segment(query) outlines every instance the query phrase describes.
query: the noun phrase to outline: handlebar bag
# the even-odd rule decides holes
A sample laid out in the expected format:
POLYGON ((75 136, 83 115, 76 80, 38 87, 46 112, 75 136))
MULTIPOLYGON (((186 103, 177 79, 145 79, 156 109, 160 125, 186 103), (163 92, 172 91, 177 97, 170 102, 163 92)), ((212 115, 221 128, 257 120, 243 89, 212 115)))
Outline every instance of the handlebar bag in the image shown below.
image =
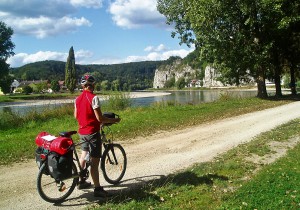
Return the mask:
POLYGON ((73 155, 73 153, 71 150, 64 155, 59 155, 59 154, 55 152, 51 152, 48 157, 48 167, 50 175, 56 180, 61 181, 72 176, 73 155))

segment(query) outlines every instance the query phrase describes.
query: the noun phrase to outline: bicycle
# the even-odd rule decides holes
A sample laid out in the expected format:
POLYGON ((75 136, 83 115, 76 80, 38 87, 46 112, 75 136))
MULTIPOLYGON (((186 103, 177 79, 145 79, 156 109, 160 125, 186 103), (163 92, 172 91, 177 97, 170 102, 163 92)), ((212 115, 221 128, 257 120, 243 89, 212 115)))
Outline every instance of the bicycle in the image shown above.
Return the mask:
MULTIPOLYGON (((90 159, 87 160, 86 167, 82 168, 80 165, 78 154, 75 148, 83 143, 74 143, 72 137, 77 131, 60 132, 59 135, 61 137, 65 137, 70 139, 72 143, 67 149, 72 156, 72 175, 68 177, 60 179, 56 179, 50 175, 49 171, 48 162, 47 160, 51 152, 43 152, 37 155, 37 162, 41 161, 40 167, 37 178, 37 189, 39 194, 45 201, 53 203, 60 203, 64 201, 72 193, 79 182, 79 177, 82 177, 86 179, 89 177, 89 173, 90 159)), ((124 177, 127 165, 127 157, 124 148, 119 144, 113 143, 113 133, 110 127, 113 124, 107 124, 102 126, 100 131, 102 139, 102 146, 104 150, 101 156, 100 162, 100 166, 103 173, 104 179, 109 183, 115 185, 119 183, 123 177, 124 177), (108 131, 111 135, 111 138, 106 138, 106 134, 108 131)))

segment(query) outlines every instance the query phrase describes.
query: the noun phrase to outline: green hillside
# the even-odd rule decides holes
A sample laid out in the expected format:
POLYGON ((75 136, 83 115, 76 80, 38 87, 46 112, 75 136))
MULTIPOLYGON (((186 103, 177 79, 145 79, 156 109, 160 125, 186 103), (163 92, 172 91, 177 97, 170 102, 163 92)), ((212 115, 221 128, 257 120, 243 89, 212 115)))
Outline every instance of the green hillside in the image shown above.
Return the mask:
MULTIPOLYGON (((143 89, 152 87, 155 71, 158 67, 158 66, 167 61, 144 61, 142 62, 136 62, 120 64, 104 65, 76 65, 76 69, 78 77, 78 80, 84 73, 90 73, 94 75, 99 83, 106 80, 110 83, 117 80, 121 87, 125 86, 134 89, 143 89)), ((11 74, 18 80, 65 80, 65 62, 57 61, 41 61, 39 62, 27 64, 21 67, 11 69, 11 74)))

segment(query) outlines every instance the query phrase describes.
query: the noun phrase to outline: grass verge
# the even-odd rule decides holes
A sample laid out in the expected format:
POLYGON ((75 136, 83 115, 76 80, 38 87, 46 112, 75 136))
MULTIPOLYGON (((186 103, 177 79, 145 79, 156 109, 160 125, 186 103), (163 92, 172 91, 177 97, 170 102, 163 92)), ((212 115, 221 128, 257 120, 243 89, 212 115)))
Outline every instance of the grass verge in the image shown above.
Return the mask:
POLYGON ((300 209, 300 188, 299 184, 300 178, 300 145, 299 143, 283 157, 272 163, 267 165, 262 165, 249 161, 248 157, 252 155, 258 155, 262 157, 273 153, 271 148, 265 149, 273 142, 279 142, 285 145, 292 138, 300 138, 300 119, 298 119, 259 136, 249 143, 241 145, 216 158, 211 162, 199 163, 185 171, 143 184, 135 189, 123 192, 107 201, 96 204, 88 209, 206 209, 296 209, 300 209))

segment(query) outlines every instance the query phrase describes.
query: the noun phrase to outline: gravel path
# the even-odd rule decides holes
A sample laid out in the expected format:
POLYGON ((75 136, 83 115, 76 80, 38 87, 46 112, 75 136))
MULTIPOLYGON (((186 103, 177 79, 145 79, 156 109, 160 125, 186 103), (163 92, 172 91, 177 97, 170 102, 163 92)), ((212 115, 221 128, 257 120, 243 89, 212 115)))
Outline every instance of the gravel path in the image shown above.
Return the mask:
MULTIPOLYGON (((212 160, 215 156, 228 150, 242 143, 248 142, 257 135, 289 121, 300 117, 300 102, 294 102, 289 104, 274 108, 247 114, 185 129, 169 132, 164 132, 145 138, 139 138, 123 144, 128 156, 128 167, 124 178, 124 182, 117 188, 109 185, 103 181, 103 177, 101 177, 102 183, 108 191, 117 193, 122 189, 133 188, 136 184, 160 177, 188 167, 195 163, 212 160)), ((0 178, 1 182, 0 191, 0 209, 79 209, 98 201, 93 196, 92 189, 82 191, 75 189, 68 200, 59 206, 48 203, 42 200, 37 193, 36 186, 37 167, 34 160, 26 163, 18 164, 8 167, 1 166, 0 171, 0 178)))

